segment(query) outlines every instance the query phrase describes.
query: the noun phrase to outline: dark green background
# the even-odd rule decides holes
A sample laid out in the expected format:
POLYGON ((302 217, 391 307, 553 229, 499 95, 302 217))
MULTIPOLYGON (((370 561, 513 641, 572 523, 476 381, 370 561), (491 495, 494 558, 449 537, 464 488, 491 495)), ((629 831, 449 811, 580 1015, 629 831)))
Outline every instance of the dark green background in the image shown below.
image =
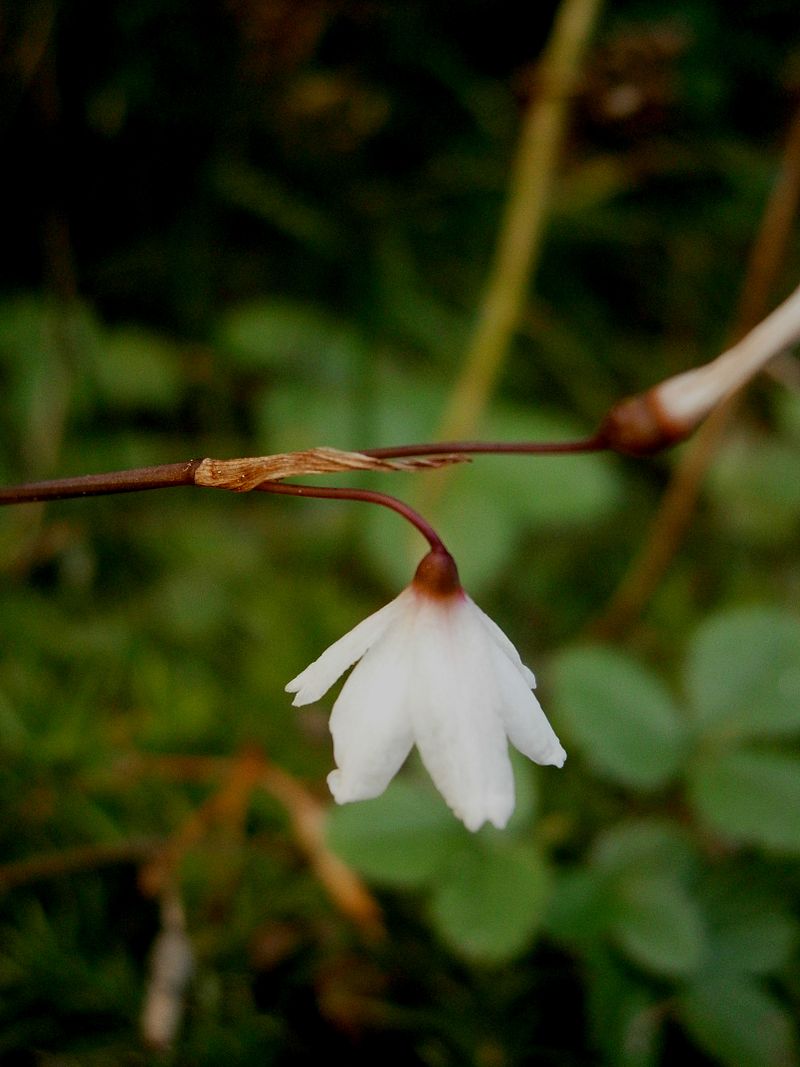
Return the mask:
MULTIPOLYGON (((449 815, 415 764, 382 800, 336 810, 328 828, 331 845, 366 877, 385 910, 388 939, 366 946, 310 874, 279 803, 256 792, 239 839, 213 828, 184 859, 181 886, 197 966, 173 1052, 144 1052, 137 1024, 158 917, 130 862, 30 881, 0 896, 0 1060, 13 1066, 297 1064, 343 1053, 349 1062, 441 1065, 722 1063, 731 1067, 795 1066, 800 882, 799 393, 766 378, 752 388, 711 470, 692 529, 643 616, 623 639, 602 647, 585 638, 636 551, 679 453, 647 460, 483 458, 454 477, 434 517, 471 593, 503 627, 538 674, 541 698, 570 754, 564 771, 517 765, 519 809, 509 830, 469 836, 449 815)), ((431 439, 462 363, 495 241, 522 109, 536 90, 536 66, 556 5, 473 2, 50 2, 6 3, 2 13, 3 230, 0 263, 0 479, 6 483, 206 456, 254 455, 316 445, 362 447, 431 439)), ((253 744, 323 797, 332 758, 325 725, 332 698, 298 715, 282 686, 327 645, 401 590, 420 551, 396 516, 355 504, 181 491, 7 509, 0 515, 0 831, 5 862, 137 839, 167 839, 209 795, 208 787, 133 772, 136 752, 225 756, 253 744)), ((537 277, 481 432, 510 439, 589 433, 614 400, 715 355, 730 336, 748 255, 800 93, 800 35, 795 1, 647 3, 607 2, 576 94, 537 277)), ((797 283, 800 247, 792 236, 774 302, 797 283)), ((413 499, 425 475, 362 479, 413 499)))

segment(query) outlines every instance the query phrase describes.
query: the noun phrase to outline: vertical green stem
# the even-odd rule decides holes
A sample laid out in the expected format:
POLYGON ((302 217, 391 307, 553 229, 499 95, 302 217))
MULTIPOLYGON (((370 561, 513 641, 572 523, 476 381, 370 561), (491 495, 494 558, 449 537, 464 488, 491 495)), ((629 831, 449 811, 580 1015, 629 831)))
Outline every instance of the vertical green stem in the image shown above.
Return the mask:
POLYGON ((487 284, 461 374, 455 384, 440 427, 440 438, 470 437, 489 398, 523 308, 527 287, 539 256, 550 193, 566 125, 570 100, 580 71, 585 50, 600 6, 600 0, 562 0, 540 67, 539 89, 525 114, 510 180, 508 197, 487 284))

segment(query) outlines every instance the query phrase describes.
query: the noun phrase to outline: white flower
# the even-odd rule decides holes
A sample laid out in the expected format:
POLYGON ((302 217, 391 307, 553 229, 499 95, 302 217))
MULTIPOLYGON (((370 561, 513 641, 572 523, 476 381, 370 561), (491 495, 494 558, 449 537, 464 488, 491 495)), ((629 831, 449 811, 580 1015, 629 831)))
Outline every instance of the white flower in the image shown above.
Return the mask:
POLYGON ((434 550, 421 562, 413 582, 397 598, 357 625, 287 685, 297 707, 318 700, 349 667, 359 661, 344 685, 333 709, 330 722, 337 768, 327 777, 330 790, 338 803, 377 797, 383 792, 416 743, 427 770, 454 813, 474 832, 487 820, 502 829, 514 809, 514 783, 506 739, 536 763, 562 766, 566 755, 532 691, 535 679, 501 629, 473 603, 460 587, 454 561, 444 550, 434 550))

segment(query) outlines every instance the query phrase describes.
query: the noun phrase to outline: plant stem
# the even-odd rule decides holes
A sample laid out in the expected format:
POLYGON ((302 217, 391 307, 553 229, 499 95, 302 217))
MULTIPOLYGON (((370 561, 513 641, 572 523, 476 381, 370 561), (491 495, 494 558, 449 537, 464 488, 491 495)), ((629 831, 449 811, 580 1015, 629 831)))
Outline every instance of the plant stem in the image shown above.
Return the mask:
POLYGON ((405 445, 363 450, 364 454, 377 458, 396 458, 410 456, 445 454, 560 454, 593 452, 608 449, 608 444, 600 433, 575 441, 553 442, 501 442, 455 441, 405 445))
POLYGON ((600 0, 562 0, 540 65, 538 83, 523 121, 511 174, 507 199, 494 255, 471 342, 440 427, 442 437, 460 437, 473 431, 491 392, 523 307, 527 287, 540 253, 549 198, 565 130, 569 105, 585 49, 600 6, 600 0))
POLYGON ((372 490, 337 487, 308 486, 282 482, 266 482, 256 487, 259 491, 304 497, 328 499, 341 499, 374 503, 394 510, 414 526, 428 542, 432 550, 447 551, 441 539, 431 525, 418 512, 402 501, 392 496, 372 490))
POLYGON ((184 462, 38 482, 0 489, 0 505, 114 494, 194 484, 194 474, 201 461, 197 459, 184 462))
MULTIPOLYGON (((184 462, 111 472, 70 477, 0 488, 0 506, 6 505, 115 494, 173 487, 198 485, 196 474, 204 460, 195 459, 184 462)), ((454 454, 542 454, 587 452, 600 450, 607 447, 600 434, 586 439, 569 442, 460 442, 401 445, 362 451, 362 455, 377 459, 454 454)), ((297 486, 304 491, 294 495, 343 497, 345 490, 338 490, 297 486)), ((287 483, 265 481, 256 487, 264 491, 282 492, 277 486, 287 483)), ((220 483, 216 488, 233 488, 220 483)), ((357 499, 373 499, 368 494, 357 499)))

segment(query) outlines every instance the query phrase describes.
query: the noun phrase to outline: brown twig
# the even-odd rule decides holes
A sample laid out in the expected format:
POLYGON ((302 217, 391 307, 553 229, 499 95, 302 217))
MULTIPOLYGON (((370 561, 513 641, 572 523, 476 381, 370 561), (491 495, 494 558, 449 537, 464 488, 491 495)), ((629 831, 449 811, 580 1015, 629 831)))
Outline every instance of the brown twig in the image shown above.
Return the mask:
MULTIPOLYGON (((140 871, 140 885, 149 896, 159 897, 177 883, 180 865, 185 855, 205 837, 211 825, 221 821, 234 836, 242 825, 252 792, 257 783, 261 768, 260 757, 250 752, 246 752, 225 763, 220 786, 204 803, 191 812, 158 852, 140 871)), ((215 774, 219 774, 219 768, 214 768, 215 774)))
POLYGON ((138 756, 133 766, 126 763, 125 772, 156 773, 172 779, 197 782, 224 781, 228 776, 228 787, 224 786, 188 819, 174 841, 148 873, 148 888, 151 892, 163 888, 165 875, 175 870, 175 864, 191 844, 200 839, 208 826, 221 811, 230 810, 231 799, 238 804, 242 794, 236 790, 246 783, 247 789, 263 788, 285 808, 297 843, 314 873, 334 904, 359 930, 367 940, 377 940, 384 936, 381 909, 360 878, 327 848, 323 831, 326 806, 320 803, 306 787, 287 772, 271 763, 261 752, 250 750, 236 761, 220 757, 184 756, 138 756), (238 766, 239 784, 234 785, 238 766))
POLYGON ((289 815, 297 842, 303 850, 313 871, 341 912, 350 918, 359 929, 371 940, 378 940, 385 935, 380 907, 358 876, 328 848, 324 838, 324 822, 327 809, 298 781, 285 771, 265 760, 260 784, 284 807, 289 815))
POLYGON ((354 471, 419 471, 467 461, 465 454, 416 455, 421 458, 407 458, 410 454, 401 450, 396 458, 381 454, 350 452, 324 447, 319 447, 299 452, 224 460, 209 458, 188 460, 183 462, 30 483, 0 489, 0 505, 125 493, 184 486, 221 489, 236 492, 247 492, 260 487, 263 483, 278 481, 287 477, 354 471))
POLYGON ((581 441, 549 443, 521 442, 516 443, 456 442, 445 446, 440 444, 410 445, 355 452, 345 452, 329 448, 319 448, 271 456, 228 460, 206 459, 27 484, 0 489, 0 505, 14 504, 187 486, 221 489, 236 492, 260 491, 304 497, 368 502, 393 509, 415 527, 435 550, 445 549, 441 539, 429 522, 417 511, 395 497, 373 490, 338 487, 305 486, 282 481, 289 476, 360 470, 381 471, 414 471, 430 469, 468 460, 470 452, 531 454, 540 453, 568 453, 593 451, 606 447, 604 437, 596 436, 581 441))
POLYGON ((50 853, 41 854, 10 862, 0 866, 0 890, 8 890, 31 882, 104 866, 132 862, 137 863, 153 854, 161 844, 159 839, 143 837, 125 841, 97 843, 69 848, 50 853))

